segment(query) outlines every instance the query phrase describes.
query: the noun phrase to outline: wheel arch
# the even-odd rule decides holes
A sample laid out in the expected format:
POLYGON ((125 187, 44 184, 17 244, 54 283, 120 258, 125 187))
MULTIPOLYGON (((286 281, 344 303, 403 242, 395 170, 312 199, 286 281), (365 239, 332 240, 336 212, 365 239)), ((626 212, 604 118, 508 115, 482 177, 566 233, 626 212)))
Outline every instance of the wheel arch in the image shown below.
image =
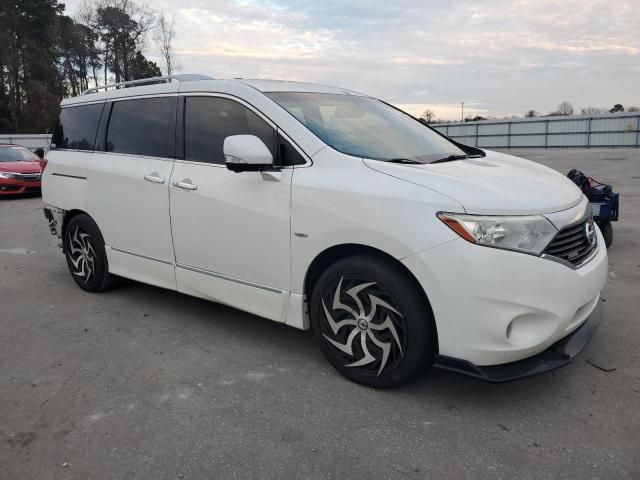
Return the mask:
POLYGON ((86 215, 93 219, 88 213, 82 210, 78 209, 71 209, 73 210, 69 210, 64 214, 63 221, 61 230, 61 234, 64 235, 65 230, 70 220, 75 217, 82 214, 86 215))
MULTIPOLYGON (((355 255, 364 254, 391 262, 407 275, 407 276, 416 286, 421 296, 432 313, 433 319, 433 311, 427 294, 415 275, 401 262, 396 258, 389 254, 377 248, 361 244, 350 243, 332 246, 319 253, 310 264, 306 272, 303 286, 307 304, 310 305, 311 294, 315 285, 322 274, 329 266, 342 259, 355 255)), ((438 352, 438 339, 436 322, 434 320, 433 325, 435 336, 435 351, 438 352)))

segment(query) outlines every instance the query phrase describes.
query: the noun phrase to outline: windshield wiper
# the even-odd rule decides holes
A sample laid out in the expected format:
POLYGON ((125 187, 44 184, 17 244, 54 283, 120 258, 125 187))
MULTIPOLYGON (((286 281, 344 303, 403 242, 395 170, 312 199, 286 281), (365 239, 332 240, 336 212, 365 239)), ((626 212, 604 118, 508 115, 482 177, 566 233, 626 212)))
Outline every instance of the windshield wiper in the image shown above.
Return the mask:
POLYGON ((425 162, 421 162, 413 159, 405 158, 395 158, 387 160, 389 163, 393 163, 412 164, 422 164, 425 162))
POLYGON ((479 155, 457 154, 453 154, 444 158, 433 161, 429 163, 442 163, 452 161, 465 159, 472 158, 480 158, 483 156, 479 155))

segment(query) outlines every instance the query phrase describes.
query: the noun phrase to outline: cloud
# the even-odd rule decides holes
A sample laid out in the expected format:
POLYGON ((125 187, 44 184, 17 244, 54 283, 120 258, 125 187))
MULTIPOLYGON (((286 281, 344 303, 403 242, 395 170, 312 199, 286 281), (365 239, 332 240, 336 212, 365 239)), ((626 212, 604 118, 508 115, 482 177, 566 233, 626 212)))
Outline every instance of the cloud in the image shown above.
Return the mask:
MULTIPOLYGON (((443 118, 459 118, 456 105, 463 101, 477 109, 469 114, 512 115, 533 109, 546 113, 566 99, 576 106, 592 105, 608 107, 618 102, 626 105, 639 104, 640 11, 635 0, 562 0, 458 0, 454 2, 402 0, 393 1, 295 0, 184 0, 177 2, 161 0, 153 3, 153 8, 174 16, 177 36, 175 47, 182 71, 209 74, 215 77, 266 77, 326 83, 372 94, 398 105, 428 106, 443 118)), ((66 2, 72 11, 77 0, 66 2)), ((158 55, 150 48, 147 55, 158 55)))

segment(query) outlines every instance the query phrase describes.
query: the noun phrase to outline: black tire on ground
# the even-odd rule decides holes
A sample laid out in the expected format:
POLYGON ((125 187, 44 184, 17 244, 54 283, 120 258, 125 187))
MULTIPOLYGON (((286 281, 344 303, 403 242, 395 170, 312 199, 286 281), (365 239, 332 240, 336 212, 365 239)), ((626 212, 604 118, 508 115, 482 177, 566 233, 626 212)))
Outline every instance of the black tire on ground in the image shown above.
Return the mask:
POLYGON ((93 220, 87 214, 80 214, 73 217, 66 225, 63 232, 63 245, 68 267, 73 279, 81 289, 91 292, 100 292, 111 288, 115 283, 115 277, 109 273, 107 258, 105 250, 104 241, 99 229, 93 220))
POLYGON ((606 247, 609 248, 613 241, 613 230, 612 225, 610 221, 605 221, 597 223, 601 230, 605 243, 606 247))
POLYGON ((310 315, 314 338, 330 363, 342 374, 351 380, 364 385, 377 388, 389 388, 405 383, 418 373, 423 371, 433 363, 437 345, 435 325, 432 312, 424 294, 414 280, 393 261, 369 255, 357 255, 340 260, 332 265, 318 279, 311 296, 310 315))

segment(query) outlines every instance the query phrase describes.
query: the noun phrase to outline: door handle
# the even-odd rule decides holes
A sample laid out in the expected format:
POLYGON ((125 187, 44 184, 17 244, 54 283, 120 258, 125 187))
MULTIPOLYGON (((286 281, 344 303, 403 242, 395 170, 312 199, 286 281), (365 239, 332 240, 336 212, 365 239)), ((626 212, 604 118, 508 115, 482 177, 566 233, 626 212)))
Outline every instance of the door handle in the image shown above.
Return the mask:
POLYGON ((174 186, 182 189, 189 190, 196 190, 198 186, 191 183, 188 182, 190 181, 178 181, 173 183, 174 186))
POLYGON ((153 173, 149 175, 145 175, 144 178, 145 180, 153 183, 164 184, 165 180, 165 179, 159 176, 154 172, 155 173, 153 173))

